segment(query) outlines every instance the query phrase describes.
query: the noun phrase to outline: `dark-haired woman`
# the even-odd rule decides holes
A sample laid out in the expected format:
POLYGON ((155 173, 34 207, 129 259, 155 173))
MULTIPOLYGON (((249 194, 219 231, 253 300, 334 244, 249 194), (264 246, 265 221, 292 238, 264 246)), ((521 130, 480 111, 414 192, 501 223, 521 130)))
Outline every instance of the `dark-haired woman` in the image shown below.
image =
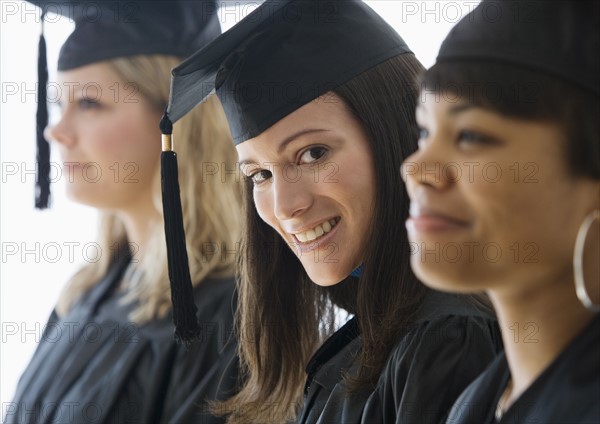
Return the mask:
POLYGON ((361 1, 267 1, 247 18, 174 70, 169 114, 176 121, 182 114, 214 87, 225 109, 245 178, 245 232, 242 245, 239 322, 241 357, 246 373, 245 384, 237 396, 214 407, 233 423, 279 423, 292 420, 302 423, 434 423, 443 419, 462 390, 495 356, 500 344, 492 314, 476 299, 437 293, 420 284, 409 268, 410 248, 402 219, 408 214, 408 197, 398 174, 402 160, 416 149, 417 131, 413 113, 417 97, 416 76, 423 68, 398 34, 361 1), (341 328, 333 333, 335 313, 340 307, 354 316, 341 328))
POLYGON ((505 351, 459 398, 448 418, 448 423, 600 423, 600 234, 598 228, 600 214, 600 91, 598 51, 600 47, 600 6, 597 2, 532 2, 484 1, 450 33, 442 46, 436 65, 425 74, 421 102, 417 108, 417 120, 422 129, 418 152, 407 159, 404 169, 411 198, 411 216, 407 223, 411 240, 430 249, 432 245, 455 243, 474 246, 472 258, 455 261, 412 260, 413 268, 421 279, 433 288, 464 293, 486 291, 493 303, 501 325, 505 351), (426 169, 448 169, 446 174, 426 174, 426 169), (490 10, 496 10, 495 22, 490 23, 490 10))

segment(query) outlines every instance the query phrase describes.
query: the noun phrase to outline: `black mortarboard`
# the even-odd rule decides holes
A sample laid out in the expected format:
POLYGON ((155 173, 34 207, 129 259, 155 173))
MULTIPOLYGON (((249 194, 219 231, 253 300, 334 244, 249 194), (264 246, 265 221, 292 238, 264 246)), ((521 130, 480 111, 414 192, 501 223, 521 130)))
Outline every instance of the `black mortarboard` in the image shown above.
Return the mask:
MULTIPOLYGON (((67 17, 75 22, 75 29, 63 45, 59 54, 58 69, 63 71, 106 60, 137 55, 159 54, 186 57, 212 40, 221 33, 215 0, 121 1, 93 1, 83 0, 58 2, 43 0, 28 0, 42 9, 42 21, 46 12, 53 12, 67 17)), ((185 236, 183 227, 175 155, 171 156, 163 165, 171 168, 171 190, 163 180, 163 191, 167 197, 167 204, 164 208, 166 234, 172 233, 171 227, 177 228, 177 235, 183 239, 175 240, 175 248, 172 239, 167 237, 169 269, 176 339, 188 344, 199 332, 185 245, 185 236), (183 242, 183 257, 177 249, 183 242), (168 195, 177 196, 175 200, 168 200, 168 195), (181 266, 180 270, 173 266, 175 262, 181 266), (173 207, 177 213, 173 219, 173 207), (186 274, 185 278, 177 277, 186 274)), ((36 208, 47 208, 49 196, 49 145, 42 135, 47 122, 46 97, 47 67, 43 32, 40 40, 38 112, 38 170, 36 208)))
POLYGON ((173 70, 168 116, 174 123, 215 90, 225 110, 234 141, 238 144, 261 133, 279 120, 308 102, 344 83, 366 70, 390 58, 411 51, 398 33, 368 6, 359 0, 268 0, 224 34, 189 58, 173 70))
POLYGON ((542 0, 483 0, 474 10, 463 18, 450 32, 442 44, 437 59, 437 63, 470 60, 495 61, 531 69, 561 78, 596 94, 600 94, 600 31, 600 3, 596 0, 590 1, 542 0))
MULTIPOLYGON (((75 23, 75 28, 61 48, 58 61, 58 70, 62 71, 109 59, 144 54, 160 54, 187 57, 213 39, 221 33, 215 0, 159 1, 148 0, 144 1, 134 0, 119 1, 111 0, 64 0, 60 2, 53 0, 27 0, 42 9, 42 21, 45 14, 54 13, 64 16, 75 23)), ((46 94, 47 72, 45 39, 41 33, 39 51, 38 74, 39 81, 37 127, 38 161, 38 172, 36 192, 36 207, 42 209, 48 206, 50 191, 49 145, 42 134, 49 120, 46 108, 46 94)))

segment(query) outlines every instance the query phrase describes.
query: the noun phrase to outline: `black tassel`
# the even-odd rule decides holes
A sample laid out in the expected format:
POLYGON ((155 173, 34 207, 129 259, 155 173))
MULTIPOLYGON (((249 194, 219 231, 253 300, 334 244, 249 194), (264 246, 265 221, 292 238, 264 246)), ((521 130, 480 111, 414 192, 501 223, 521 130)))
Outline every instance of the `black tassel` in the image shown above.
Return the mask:
POLYGON ((47 209, 50 199, 50 146, 44 135, 44 130, 48 124, 47 95, 48 72, 47 63, 46 43, 43 31, 44 13, 41 17, 42 23, 42 32, 40 36, 38 51, 38 84, 37 101, 36 130, 37 152, 36 156, 37 168, 35 195, 35 207, 38 209, 47 209))
POLYGON ((173 308, 173 319, 175 327, 175 341, 185 344, 188 348, 194 340, 198 339, 200 331, 196 314, 197 308, 194 302, 193 288, 190 275, 186 246, 179 186, 178 179, 178 169, 176 153, 172 149, 171 139, 172 129, 172 124, 166 112, 160 123, 160 128, 163 135, 163 150, 161 154, 161 176, 163 209, 168 261, 168 270, 171 287, 171 292, 173 308))

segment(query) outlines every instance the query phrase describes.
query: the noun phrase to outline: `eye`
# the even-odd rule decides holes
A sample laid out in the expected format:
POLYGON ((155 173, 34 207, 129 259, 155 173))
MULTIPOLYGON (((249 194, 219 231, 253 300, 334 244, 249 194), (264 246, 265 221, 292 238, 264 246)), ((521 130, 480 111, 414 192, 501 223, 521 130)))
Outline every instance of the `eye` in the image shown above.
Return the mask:
POLYGON ((420 126, 418 130, 419 134, 418 141, 417 140, 418 149, 422 150, 425 146, 426 141, 429 137, 429 131, 425 128, 421 127, 420 126))
POLYGON ((497 140, 489 136, 480 133, 475 131, 467 130, 461 130, 458 135, 458 142, 468 144, 496 144, 497 140))
POLYGON ((323 147, 312 147, 307 150, 301 155, 299 160, 300 164, 308 164, 312 163, 316 161, 322 157, 327 153, 327 149, 323 147))
POLYGON ((87 98, 84 97, 79 99, 77 103, 80 110, 88 110, 100 108, 100 104, 95 99, 87 98))
POLYGON ((266 170, 260 170, 256 172, 255 172, 248 176, 248 178, 252 181, 255 186, 259 185, 268 180, 271 176, 271 172, 266 170))

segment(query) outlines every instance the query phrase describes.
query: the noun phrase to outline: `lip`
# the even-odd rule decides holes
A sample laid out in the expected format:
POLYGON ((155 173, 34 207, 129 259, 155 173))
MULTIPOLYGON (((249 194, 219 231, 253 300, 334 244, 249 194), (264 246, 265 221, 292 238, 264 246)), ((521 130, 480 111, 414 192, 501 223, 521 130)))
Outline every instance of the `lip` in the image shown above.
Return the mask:
POLYGON ((415 207, 411 204, 410 212, 410 216, 406 221, 406 227, 409 232, 438 232, 449 231, 459 229, 463 229, 469 226, 468 222, 433 210, 428 208, 419 206, 415 207))
MULTIPOLYGON (((304 243, 300 242, 294 234, 292 234, 295 245, 300 254, 309 253, 320 248, 321 246, 330 242, 337 232, 341 221, 341 217, 340 220, 330 232, 322 236, 316 240, 304 243)), ((306 227, 306 230, 297 231, 298 233, 314 228, 317 224, 312 227, 306 227)), ((323 223, 327 220, 319 222, 323 223)))

